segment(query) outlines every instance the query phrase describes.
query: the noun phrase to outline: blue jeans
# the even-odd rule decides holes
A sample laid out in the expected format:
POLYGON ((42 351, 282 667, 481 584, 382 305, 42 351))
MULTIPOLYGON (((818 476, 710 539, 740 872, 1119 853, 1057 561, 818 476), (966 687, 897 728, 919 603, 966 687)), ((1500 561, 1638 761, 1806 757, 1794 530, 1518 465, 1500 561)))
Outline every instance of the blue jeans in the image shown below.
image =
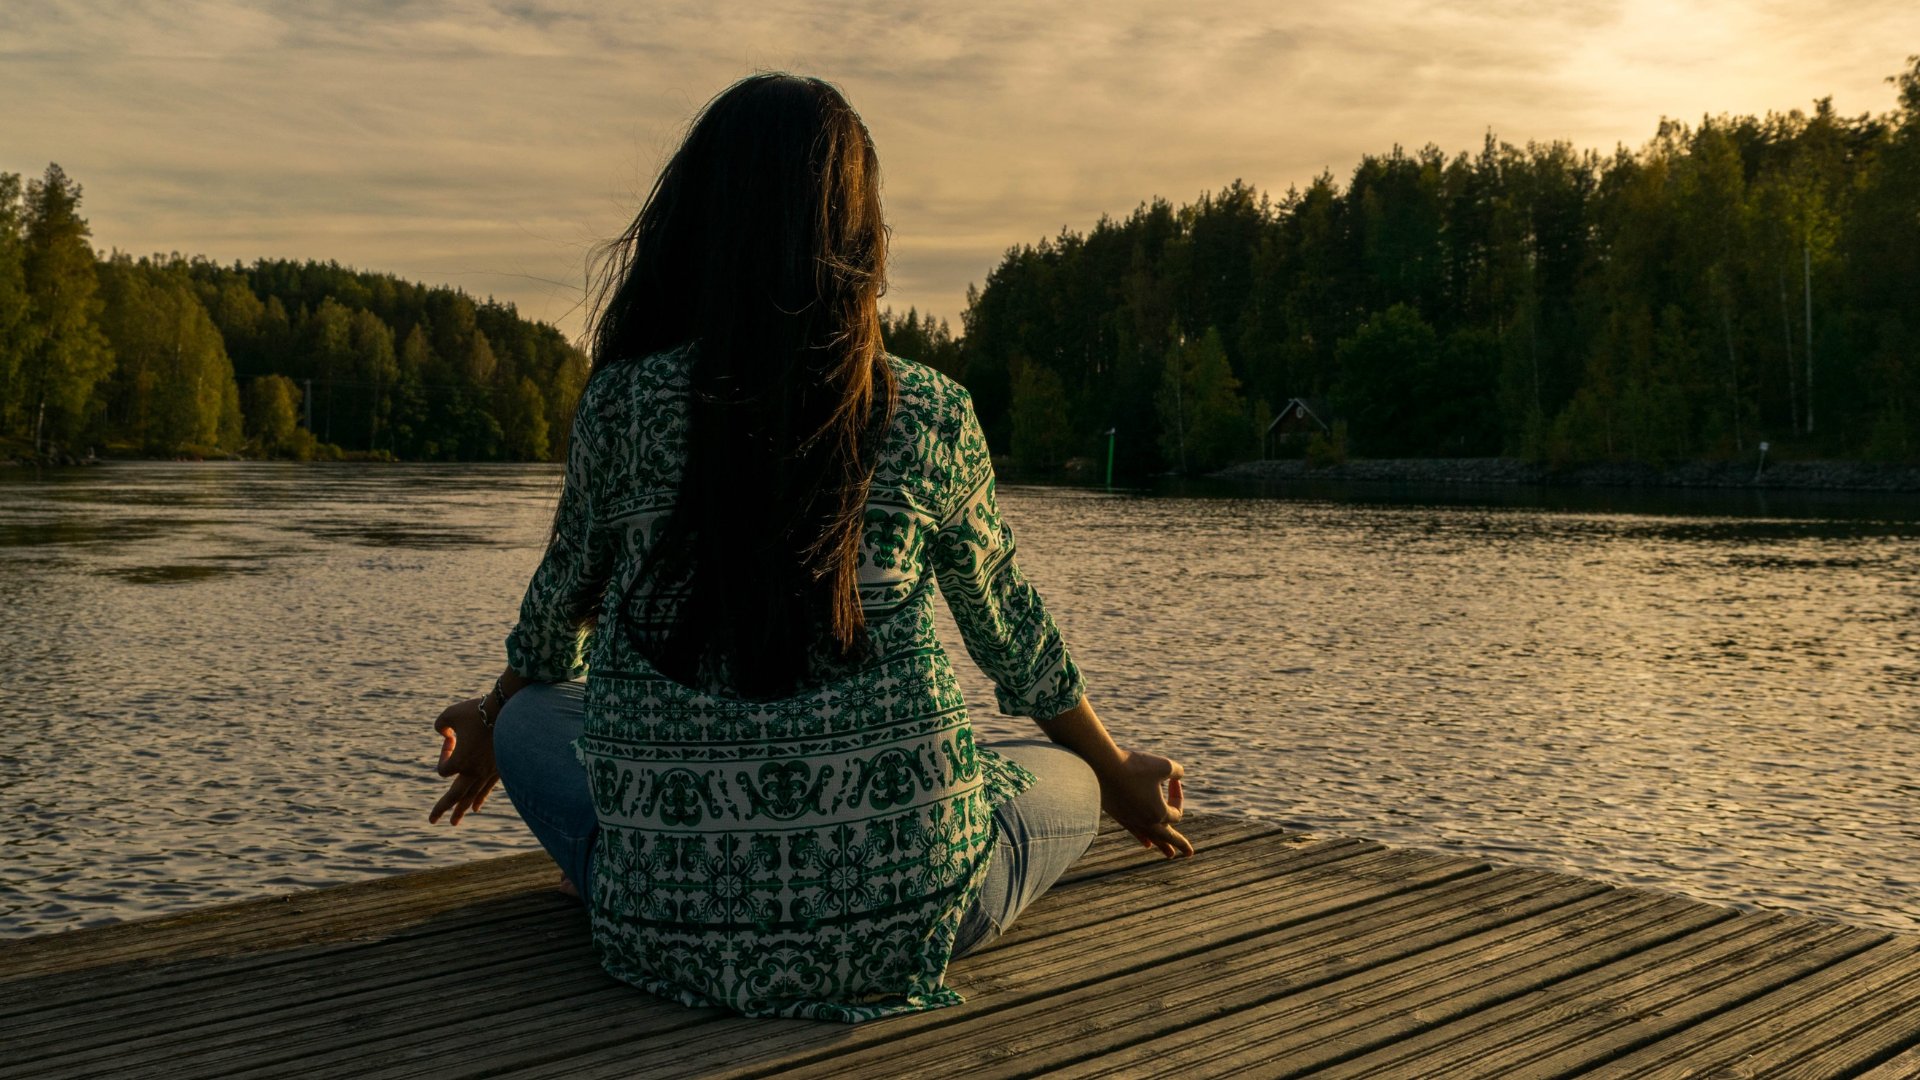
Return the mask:
MULTIPOLYGON (((998 839, 981 894, 964 916, 956 938, 955 957, 990 943, 1087 851, 1098 829, 1100 799, 1097 781, 1091 769, 1074 753, 1044 740, 1016 740, 985 745, 1038 777, 1035 787, 995 811, 998 839)), ((589 880, 598 824, 585 769, 576 758, 571 744, 582 735, 583 683, 530 684, 514 694, 497 719, 494 741, 497 765, 509 797, 525 823, 583 897, 590 895, 589 880)))

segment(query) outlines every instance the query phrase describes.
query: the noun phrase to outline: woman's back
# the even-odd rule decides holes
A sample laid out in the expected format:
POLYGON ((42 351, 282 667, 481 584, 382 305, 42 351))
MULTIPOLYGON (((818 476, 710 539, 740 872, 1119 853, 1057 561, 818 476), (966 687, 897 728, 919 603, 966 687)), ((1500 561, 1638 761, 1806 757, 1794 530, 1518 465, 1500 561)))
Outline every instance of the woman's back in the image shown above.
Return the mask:
MULTIPOLYGON (((949 1004, 955 996, 939 984, 962 914, 978 890, 994 838, 992 811, 1032 782, 1024 770, 975 745, 959 687, 934 631, 933 592, 937 580, 975 657, 996 682, 1004 711, 1047 719, 1074 707, 1084 687, 1051 619, 1012 561, 1012 542, 995 509, 990 458, 965 389, 924 365, 888 357, 898 390, 861 519, 858 583, 867 641, 854 660, 817 650, 808 686, 775 701, 742 699, 716 678, 692 687, 660 673, 644 643, 673 624, 678 600, 672 584, 643 596, 643 567, 681 492, 685 465, 689 351, 683 347, 617 366, 596 376, 580 408, 553 548, 531 584, 508 650, 512 668, 540 681, 573 677, 590 656, 581 760, 587 765, 601 828, 588 900, 604 962, 619 977, 690 1004, 724 1004, 749 1014, 858 1019, 949 1004), (599 583, 606 583, 587 643, 574 627, 599 583)), ((744 503, 734 524, 740 529, 773 528, 744 503)))
POLYGON ((819 80, 772 73, 743 78, 704 108, 611 256, 593 332, 595 371, 579 402, 553 535, 507 643, 509 663, 488 693, 443 711, 441 774, 456 777, 430 814, 458 821, 504 779, 522 817, 588 903, 603 964, 617 976, 679 1001, 768 1015, 857 1020, 959 1001, 941 982, 950 957, 994 938, 1092 843, 1100 807, 1167 856, 1192 851, 1177 831, 1179 765, 1118 747, 1084 698, 1082 681, 1040 599, 1014 565, 1012 537, 996 511, 990 455, 965 389, 928 368, 883 354, 878 310, 887 246, 876 157, 868 130, 837 90, 819 80), (937 586, 1006 712, 1034 717, 1052 743, 1007 742, 999 754, 976 745, 960 689, 933 627, 937 586))

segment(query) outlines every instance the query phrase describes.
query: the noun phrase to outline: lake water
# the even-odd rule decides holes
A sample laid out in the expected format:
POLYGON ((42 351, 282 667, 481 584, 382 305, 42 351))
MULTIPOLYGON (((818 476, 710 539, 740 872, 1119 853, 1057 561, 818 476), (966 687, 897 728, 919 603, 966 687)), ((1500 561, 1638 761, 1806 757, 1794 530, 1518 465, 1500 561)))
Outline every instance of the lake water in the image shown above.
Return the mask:
MULTIPOLYGON (((1007 485, 1001 497, 1029 576, 1041 587, 1090 681, 1094 703, 1123 742, 1167 752, 1187 764, 1191 807, 1258 816, 1316 832, 1357 835, 1900 930, 1920 929, 1920 500, 1714 498, 1693 502, 1620 493, 1422 492, 1368 486, 1246 498, 1201 491, 1147 495, 1007 485)), ((49 475, 0 470, 0 936, 58 930, 534 848, 504 800, 454 830, 424 821, 439 791, 430 721, 448 700, 477 692, 501 663, 500 644, 543 540, 558 473, 545 467, 122 464, 49 475)), ((984 736, 1028 734, 1028 723, 993 715, 987 682, 965 662, 946 628, 984 736)))

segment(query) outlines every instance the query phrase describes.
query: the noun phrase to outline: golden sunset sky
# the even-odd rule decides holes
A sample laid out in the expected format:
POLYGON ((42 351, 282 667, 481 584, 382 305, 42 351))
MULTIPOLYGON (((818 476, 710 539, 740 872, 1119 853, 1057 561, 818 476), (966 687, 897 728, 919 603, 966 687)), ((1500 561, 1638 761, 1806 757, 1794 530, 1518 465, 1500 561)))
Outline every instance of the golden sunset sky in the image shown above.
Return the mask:
POLYGON ((250 261, 258 256, 327 259, 514 301, 524 313, 577 333, 584 271, 595 244, 620 232, 693 112, 735 77, 766 67, 816 74, 839 83, 870 124, 880 151, 894 236, 891 303, 954 318, 1005 248, 1126 212, 1155 194, 1183 203, 1239 177, 1277 195, 1327 169, 1344 179, 1362 154, 1433 142, 1449 152, 1477 148, 1488 131, 1509 142, 1562 139, 1602 149, 1645 142, 1661 118, 1805 108, 1827 94, 1844 114, 1890 110, 1894 92, 1883 82, 1920 49, 1920 4, 1910 0, 1582 0, 1560 3, 1364 0, 1342 5, 1277 2, 1015 2, 836 4, 813 0, 585 4, 574 0, 271 0, 6 0, 0 7, 0 170, 36 175, 54 160, 84 185, 96 246, 138 253, 174 251, 250 261))

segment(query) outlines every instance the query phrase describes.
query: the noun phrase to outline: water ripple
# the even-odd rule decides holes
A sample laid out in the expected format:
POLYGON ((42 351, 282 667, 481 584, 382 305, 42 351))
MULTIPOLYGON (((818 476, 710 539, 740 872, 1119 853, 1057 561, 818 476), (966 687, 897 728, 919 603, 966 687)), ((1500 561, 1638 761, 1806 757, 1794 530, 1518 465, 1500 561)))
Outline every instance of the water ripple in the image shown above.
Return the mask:
MULTIPOLYGON (((1351 834, 1859 923, 1920 931, 1920 789, 1908 764, 1920 756, 1920 511, 1912 502, 1825 499, 1809 508, 1649 500, 1530 503, 1508 491, 1495 502, 1321 490, 1306 498, 1144 497, 1008 485, 1001 494, 1027 573, 1045 592, 1108 723, 1124 741, 1182 758, 1192 807, 1243 813, 1317 832, 1351 834)), ((454 830, 424 822, 437 792, 430 721, 443 705, 484 685, 545 537, 558 478, 552 468, 151 464, 0 478, 0 679, 17 718, 0 730, 0 936, 63 929, 534 848, 503 801, 454 830)), ((943 625, 984 737, 1030 735, 1030 724, 993 715, 988 682, 961 656, 951 623, 943 625)))

